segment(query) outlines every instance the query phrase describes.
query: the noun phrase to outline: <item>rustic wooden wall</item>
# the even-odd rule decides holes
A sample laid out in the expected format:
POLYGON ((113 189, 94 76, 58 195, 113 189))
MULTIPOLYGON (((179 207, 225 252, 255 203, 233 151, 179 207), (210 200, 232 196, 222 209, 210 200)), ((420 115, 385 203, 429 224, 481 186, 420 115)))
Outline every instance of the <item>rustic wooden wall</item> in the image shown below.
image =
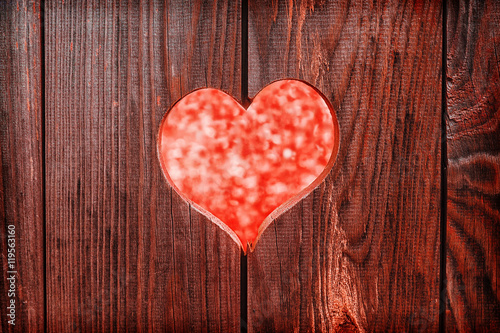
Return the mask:
POLYGON ((156 137, 161 117, 175 101, 193 89, 204 86, 220 88, 235 96, 239 95, 240 73, 239 3, 228 0, 224 2, 176 1, 63 1, 47 1, 45 11, 46 36, 47 248, 47 330, 53 332, 72 330, 121 331, 125 329, 196 331, 206 327, 213 331, 234 331, 239 329, 239 289, 240 250, 229 236, 194 210, 169 187, 163 177, 156 154, 156 137))
POLYGON ((500 332, 500 133, 500 5, 499 1, 461 0, 449 2, 448 21, 447 107, 448 111, 447 133, 448 143, 448 169, 447 278, 448 302, 447 331, 500 332))
POLYGON ((250 331, 284 330, 438 331, 439 322, 440 278, 446 278, 446 331, 500 331, 499 271, 500 180, 500 60, 500 5, 494 0, 447 0, 447 24, 443 27, 441 1, 285 1, 249 0, 248 21, 241 9, 246 0, 62 1, 12 0, 0 2, 0 221, 0 249, 3 272, 0 284, 1 332, 146 330, 151 331, 240 331, 240 324, 250 331), (164 180, 156 155, 156 135, 163 113, 176 101, 194 88, 215 86, 242 100, 279 78, 301 78, 316 86, 329 98, 337 112, 342 140, 336 164, 325 181, 313 192, 270 225, 246 260, 232 239, 182 200, 164 180), (7 324, 7 224, 16 224, 18 286, 16 328, 7 324), (446 115, 447 198, 440 198, 442 112, 446 115), (439 276, 441 236, 446 238, 446 277, 439 276), (440 204, 447 203, 446 234, 440 235, 440 204), (242 28, 248 22, 248 68, 245 61, 246 46, 242 28), (446 71, 446 101, 441 97, 443 67, 446 71), (445 64, 441 62, 443 37, 448 50, 445 64))
POLYGON ((0 2, 0 189, 0 262, 2 266, 0 285, 0 332, 16 331, 21 332, 31 332, 44 331, 44 232, 43 225, 44 207, 43 180, 44 176, 43 167, 42 95, 41 36, 40 1, 0 2), (11 285, 7 282, 8 271, 13 271, 7 264, 7 241, 8 225, 15 225, 16 285, 15 297, 16 311, 16 326, 12 326, 7 323, 7 308, 11 298, 7 296, 11 285))
POLYGON ((314 328, 318 331, 354 330, 385 331, 437 330, 439 321, 439 234, 442 13, 440 1, 362 1, 299 1, 289 2, 251 1, 249 9, 249 95, 253 94, 273 80, 289 77, 304 79, 319 88, 331 101, 337 113, 341 135, 340 150, 334 167, 324 183, 266 230, 248 259, 249 297, 248 314, 251 331, 290 331, 314 328))

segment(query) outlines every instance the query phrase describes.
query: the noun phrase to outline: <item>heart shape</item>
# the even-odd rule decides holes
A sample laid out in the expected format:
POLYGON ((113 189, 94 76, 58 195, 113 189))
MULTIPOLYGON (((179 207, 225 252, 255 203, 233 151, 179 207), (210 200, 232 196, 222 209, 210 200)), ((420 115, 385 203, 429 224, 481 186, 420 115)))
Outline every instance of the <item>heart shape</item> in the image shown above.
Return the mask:
POLYGON ((160 162, 167 181, 182 197, 224 230, 239 244, 245 252, 249 243, 253 249, 259 236, 271 221, 315 188, 326 176, 333 165, 338 150, 339 134, 337 119, 329 102, 319 91, 304 82, 296 80, 281 80, 272 83, 260 91, 246 110, 233 98, 220 90, 208 88, 193 91, 177 102, 164 116, 160 126, 158 138, 158 150, 160 162))

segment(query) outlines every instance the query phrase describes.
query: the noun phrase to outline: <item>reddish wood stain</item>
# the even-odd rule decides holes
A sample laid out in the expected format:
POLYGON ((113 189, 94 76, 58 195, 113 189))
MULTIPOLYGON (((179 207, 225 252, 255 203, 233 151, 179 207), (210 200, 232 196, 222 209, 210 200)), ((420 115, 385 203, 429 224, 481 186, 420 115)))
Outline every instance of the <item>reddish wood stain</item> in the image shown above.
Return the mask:
MULTIPOLYGON (((199 1, 99 2, 22 0, 0 2, 0 129, 0 221, 16 224, 18 286, 15 328, 1 320, 0 331, 47 332, 79 331, 203 331, 236 332, 245 324, 249 332, 276 331, 438 331, 439 297, 447 297, 446 332, 498 331, 500 326, 499 265, 499 198, 500 194, 499 101, 500 8, 497 1, 447 1, 447 64, 441 64, 443 7, 440 1, 339 1, 309 0, 287 1, 249 0, 247 51, 241 47, 242 1, 199 1), (229 236, 199 213, 165 183, 155 152, 158 126, 166 107, 198 87, 213 87, 240 97, 241 52, 248 52, 248 92, 252 96, 270 82, 284 78, 301 78, 320 88, 338 111, 343 143, 334 168, 316 190, 292 206, 259 235, 258 247, 247 258, 248 289, 240 285, 240 249, 229 236), (439 276, 440 163, 441 75, 447 74, 447 184, 446 277, 439 276), (247 322, 240 320, 240 295, 248 295, 247 322), (438 280, 446 278, 447 294, 440 294, 438 280)), ((0 232, 0 253, 6 254, 5 227, 0 232)), ((5 310, 11 299, 1 292, 0 305, 5 310)))

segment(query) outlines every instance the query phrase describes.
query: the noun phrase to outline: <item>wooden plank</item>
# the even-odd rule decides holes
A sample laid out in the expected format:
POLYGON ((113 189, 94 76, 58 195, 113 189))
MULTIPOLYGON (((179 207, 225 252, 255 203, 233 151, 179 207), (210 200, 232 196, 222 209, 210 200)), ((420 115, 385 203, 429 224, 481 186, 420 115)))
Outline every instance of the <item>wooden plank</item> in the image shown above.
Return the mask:
POLYGON ((262 235, 248 259, 248 309, 249 331, 338 331, 411 331, 416 330, 437 331, 439 319, 439 261, 441 66, 442 14, 440 1, 318 1, 274 2, 261 0, 249 3, 249 91, 250 97, 271 81, 287 77, 303 79, 319 88, 330 100, 337 113, 341 134, 340 149, 335 166, 322 184, 308 196, 276 220, 262 235))
POLYGON ((227 0, 218 2, 186 1, 67 1, 46 1, 47 127, 47 318, 49 331, 167 331, 239 331, 239 313, 240 249, 230 237, 183 201, 164 180, 156 154, 156 139, 161 117, 175 101, 193 89, 206 86, 220 88, 237 97, 240 92, 240 16, 239 3, 227 0))
POLYGON ((500 5, 499 1, 459 0, 448 3, 447 38, 448 57, 447 68, 448 151, 447 252, 447 279, 448 303, 447 330, 465 332, 500 331, 500 125, 500 5))
POLYGON ((41 25, 39 1, 21 1, 0 1, 0 159, 1 163, 0 170, 0 251, 2 270, 0 285, 0 332, 40 332, 44 330, 44 241, 43 232, 44 214, 42 153, 43 149, 41 71, 41 25), (11 300, 15 300, 15 326, 9 324, 8 308, 11 300), (14 247, 9 246, 13 241, 7 241, 10 228, 14 228, 15 236, 14 247), (15 259, 14 266, 9 266, 8 253, 15 249, 15 259), (6 279, 15 276, 14 289, 6 279), (8 271, 17 271, 14 275, 8 271), (15 295, 8 295, 13 291, 15 295))

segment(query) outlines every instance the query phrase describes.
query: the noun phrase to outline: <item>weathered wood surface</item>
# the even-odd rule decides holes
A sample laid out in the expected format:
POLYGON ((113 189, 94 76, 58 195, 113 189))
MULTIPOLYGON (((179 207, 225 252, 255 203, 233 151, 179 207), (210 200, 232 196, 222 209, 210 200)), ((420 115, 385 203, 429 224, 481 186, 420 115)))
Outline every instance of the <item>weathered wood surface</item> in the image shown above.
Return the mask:
MULTIPOLYGON (((41 55, 41 21, 39 1, 0 1, 0 201, 2 278, 0 282, 0 307, 7 307, 6 224, 16 224, 17 271, 16 328, 8 326, 2 309, 1 331, 43 332, 46 303, 48 331, 195 330, 203 329, 239 331, 240 253, 234 241, 188 205, 165 183, 156 156, 156 136, 160 119, 172 103, 196 87, 219 87, 236 97, 240 96, 240 2, 158 1, 149 2, 46 1, 46 54, 41 55), (46 83, 47 253, 44 249, 42 74, 46 83), (44 259, 47 263, 47 304, 44 295, 44 259), (41 56, 45 56, 46 72, 42 73, 41 56)), ((440 128, 441 4, 435 1, 421 2, 275 2, 250 0, 249 31, 249 88, 251 97, 272 80, 289 77, 304 79, 319 88, 335 106, 341 129, 341 146, 336 165, 321 186, 271 225, 248 258, 249 331, 297 329, 390 331, 438 329, 440 128)), ((448 1, 448 31, 447 104, 448 118, 447 331, 500 331, 500 303, 498 293, 500 132, 498 127, 500 103, 499 43, 500 7, 496 1, 448 1)))
POLYGON ((66 1, 46 1, 46 24, 47 244, 47 329, 52 332, 73 331, 191 331, 239 331, 240 249, 228 235, 186 204, 167 184, 161 172, 156 151, 157 132, 162 115, 175 101, 193 89, 205 86, 220 88, 235 96, 240 94, 240 4, 229 0, 217 2, 187 1, 66 1))
POLYGON ((500 126, 500 5, 499 1, 459 0, 449 1, 447 39, 448 56, 447 65, 447 113, 448 165, 447 284, 449 309, 447 319, 447 331, 500 332, 500 126))
POLYGON ((0 281, 0 332, 39 332, 44 330, 44 280, 43 183, 42 154, 43 148, 41 77, 41 22, 39 1, 0 1, 0 180, 0 254, 2 270, 0 281), (8 272, 13 270, 7 263, 8 250, 7 243, 8 225, 15 225, 15 272, 17 270, 15 286, 15 326, 8 325, 7 307, 10 303, 9 291, 11 286, 7 283, 8 272))
POLYGON ((441 3, 437 1, 363 1, 309 1, 279 2, 262 0, 249 2, 249 96, 253 95, 272 80, 288 77, 303 79, 319 88, 330 100, 336 110, 341 132, 340 149, 336 164, 327 178, 314 192, 276 220, 264 233, 248 259, 248 311, 249 331, 310 331, 362 330, 371 331, 437 331, 439 318, 439 239, 442 18, 441 3))

